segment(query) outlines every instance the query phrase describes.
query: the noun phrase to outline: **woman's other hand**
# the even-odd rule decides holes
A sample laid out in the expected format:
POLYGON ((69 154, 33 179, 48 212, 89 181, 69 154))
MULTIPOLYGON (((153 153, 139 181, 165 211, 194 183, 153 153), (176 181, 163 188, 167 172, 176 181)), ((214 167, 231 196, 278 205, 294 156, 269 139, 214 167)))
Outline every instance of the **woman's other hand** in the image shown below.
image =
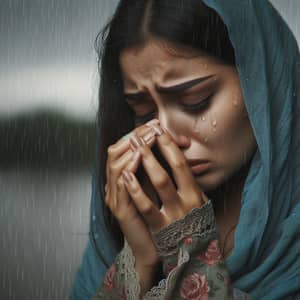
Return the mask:
POLYGON ((159 125, 155 124, 151 126, 157 135, 156 142, 162 154, 170 166, 178 188, 177 190, 168 174, 157 161, 150 148, 147 144, 141 144, 137 149, 141 154, 141 160, 145 170, 158 194, 162 203, 160 210, 149 198, 144 191, 142 187, 133 173, 129 174, 132 180, 127 180, 126 185, 127 189, 137 208, 144 218, 152 233, 156 233, 173 222, 184 217, 193 208, 200 207, 209 200, 200 188, 195 180, 188 164, 182 152, 167 131, 162 129, 159 125))
MULTIPOLYGON (((149 268, 157 266, 159 259, 157 251, 153 243, 151 235, 148 228, 130 196, 124 184, 124 179, 122 171, 126 170, 127 172, 136 173, 139 164, 141 156, 139 152, 135 151, 135 152, 129 139, 121 138, 118 142, 112 145, 108 149, 108 157, 106 167, 107 182, 105 186, 105 190, 106 194, 105 199, 105 203, 110 209, 112 213, 118 221, 121 229, 132 250, 135 257, 139 264, 142 262, 143 267, 149 267, 149 268)), ((153 144, 155 139, 155 133, 148 126, 144 125, 137 128, 133 131, 133 135, 144 137, 150 148, 153 144)), ((159 122, 154 119, 153 123, 159 122)), ((144 139, 142 143, 146 144, 144 139)))

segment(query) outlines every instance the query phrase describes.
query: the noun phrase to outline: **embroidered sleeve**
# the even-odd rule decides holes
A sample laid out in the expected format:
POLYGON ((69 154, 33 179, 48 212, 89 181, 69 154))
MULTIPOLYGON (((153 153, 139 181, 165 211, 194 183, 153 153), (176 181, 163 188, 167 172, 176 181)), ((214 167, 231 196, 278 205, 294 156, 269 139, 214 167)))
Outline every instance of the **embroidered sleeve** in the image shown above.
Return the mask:
POLYGON ((230 283, 230 278, 219 248, 219 244, 213 208, 211 201, 209 201, 200 208, 194 208, 183 218, 171 224, 153 236, 153 238, 163 263, 163 270, 166 278, 160 281, 159 285, 153 288, 145 294, 144 299, 149 300, 159 299, 163 300, 180 300, 184 299, 188 300, 205 299, 231 299, 246 300, 251 299, 249 295, 238 290, 234 290, 230 283))
MULTIPOLYGON (((230 282, 230 278, 224 261, 221 255, 213 210, 211 202, 210 201, 200 208, 195 208, 183 218, 171 224, 153 236, 153 240, 157 248, 162 261, 163 271, 166 278, 162 279, 157 286, 152 287, 143 297, 144 300, 192 300, 205 299, 242 300, 251 300, 250 295, 233 288, 230 282)), ((117 256, 114 262, 107 272, 104 279, 93 300, 119 300, 123 299, 130 300, 139 300, 140 289, 139 280, 139 276, 134 267, 135 261, 132 251, 125 238, 124 248, 117 256)))
POLYGON ((97 291, 95 296, 94 296, 93 300, 119 300, 123 299, 128 300, 138 300, 140 292, 139 276, 134 267, 135 265, 135 259, 131 249, 128 244, 126 239, 124 239, 124 246, 120 253, 117 255, 115 260, 108 270, 100 287, 97 291))

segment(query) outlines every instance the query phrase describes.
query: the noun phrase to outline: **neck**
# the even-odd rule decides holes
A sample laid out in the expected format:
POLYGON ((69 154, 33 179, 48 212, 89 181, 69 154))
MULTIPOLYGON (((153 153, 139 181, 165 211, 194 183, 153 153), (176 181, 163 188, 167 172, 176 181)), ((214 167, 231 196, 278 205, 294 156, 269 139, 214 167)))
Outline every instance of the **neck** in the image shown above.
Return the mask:
POLYGON ((242 191, 244 186, 245 180, 249 171, 250 163, 243 167, 233 176, 227 181, 215 190, 207 193, 208 197, 212 200, 213 203, 218 231, 220 238, 221 249, 225 258, 233 248, 233 240, 235 227, 238 223, 241 206, 242 191))
POLYGON ((207 193, 208 197, 212 200, 214 206, 215 214, 219 216, 224 216, 229 215, 232 217, 232 209, 235 207, 240 207, 243 188, 249 170, 250 164, 244 166, 237 172, 228 180, 216 189, 207 193))

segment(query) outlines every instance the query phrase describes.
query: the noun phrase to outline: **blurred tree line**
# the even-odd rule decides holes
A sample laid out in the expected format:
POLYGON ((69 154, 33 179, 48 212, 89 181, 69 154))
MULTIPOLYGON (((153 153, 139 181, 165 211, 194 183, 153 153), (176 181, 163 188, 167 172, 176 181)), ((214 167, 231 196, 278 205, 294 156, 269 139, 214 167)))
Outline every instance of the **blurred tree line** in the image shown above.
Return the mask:
POLYGON ((56 111, 41 110, 30 113, 20 114, 13 118, 0 118, 0 167, 5 168, 14 166, 19 167, 26 167, 33 168, 37 167, 58 168, 69 168, 85 166, 93 164, 95 159, 96 137, 96 127, 95 122, 81 121, 67 117, 63 114, 56 111))

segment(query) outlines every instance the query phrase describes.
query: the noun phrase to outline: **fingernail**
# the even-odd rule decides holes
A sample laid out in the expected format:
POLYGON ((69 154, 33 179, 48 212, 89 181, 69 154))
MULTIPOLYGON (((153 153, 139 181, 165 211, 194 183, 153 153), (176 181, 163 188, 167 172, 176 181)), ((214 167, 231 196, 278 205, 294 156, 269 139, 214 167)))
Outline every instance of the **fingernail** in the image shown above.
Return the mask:
POLYGON ((167 129, 165 127, 161 126, 161 130, 162 129, 164 133, 169 133, 167 129))
POLYGON ((133 161, 137 160, 140 156, 140 152, 139 151, 135 151, 132 155, 131 160, 133 161))
POLYGON ((132 180, 131 176, 130 176, 129 172, 128 172, 125 170, 123 170, 122 173, 123 179, 128 183, 130 183, 132 180))
POLYGON ((146 134, 145 135, 143 138, 143 139, 147 144, 153 137, 154 139, 155 133, 155 132, 151 130, 151 131, 146 134))
POLYGON ((160 126, 152 124, 154 125, 151 126, 158 136, 162 135, 164 132, 161 128, 160 126))
POLYGON ((144 145, 145 143, 141 138, 135 135, 133 135, 130 137, 130 141, 132 145, 133 145, 135 149, 138 149, 139 147, 144 145))

